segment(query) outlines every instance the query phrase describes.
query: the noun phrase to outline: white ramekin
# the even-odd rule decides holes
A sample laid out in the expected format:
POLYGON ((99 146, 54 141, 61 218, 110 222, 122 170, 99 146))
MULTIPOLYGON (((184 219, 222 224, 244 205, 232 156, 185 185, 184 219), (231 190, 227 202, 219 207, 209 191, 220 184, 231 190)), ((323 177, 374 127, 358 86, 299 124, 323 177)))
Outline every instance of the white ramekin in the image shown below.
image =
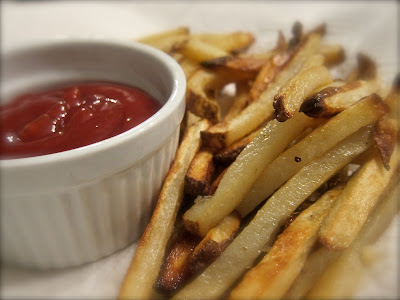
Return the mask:
POLYGON ((42 269, 68 267, 90 262, 110 254, 128 245, 140 237, 150 217, 164 178, 174 157, 179 139, 179 126, 184 114, 186 81, 183 71, 175 61, 167 55, 153 48, 132 42, 96 40, 73 40, 69 39, 21 46, 1 54, 1 99, 10 99, 17 94, 60 83, 92 80, 113 81, 142 88, 161 102, 163 106, 157 113, 136 127, 115 137, 81 148, 43 156, 0 161, 1 175, 1 253, 3 263, 42 269))

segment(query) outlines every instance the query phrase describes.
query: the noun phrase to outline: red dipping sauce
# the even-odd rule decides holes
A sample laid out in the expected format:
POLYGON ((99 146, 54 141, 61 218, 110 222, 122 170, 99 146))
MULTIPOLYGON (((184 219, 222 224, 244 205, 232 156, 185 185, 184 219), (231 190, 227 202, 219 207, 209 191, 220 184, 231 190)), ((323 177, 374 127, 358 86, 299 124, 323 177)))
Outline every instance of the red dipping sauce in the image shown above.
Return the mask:
POLYGON ((132 128, 146 120, 161 108, 161 104, 145 92, 137 88, 106 82, 91 82, 64 86, 40 92, 22 95, 7 103, 0 106, 0 158, 4 159, 28 157, 49 154, 77 148, 98 142, 122 133, 132 128))

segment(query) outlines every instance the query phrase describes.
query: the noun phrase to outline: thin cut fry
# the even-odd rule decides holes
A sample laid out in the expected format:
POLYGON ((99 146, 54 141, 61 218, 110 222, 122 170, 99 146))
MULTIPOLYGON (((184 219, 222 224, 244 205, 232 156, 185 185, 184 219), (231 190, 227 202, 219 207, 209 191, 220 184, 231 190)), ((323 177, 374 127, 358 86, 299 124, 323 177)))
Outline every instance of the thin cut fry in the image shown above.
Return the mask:
POLYGON ((273 103, 276 117, 279 121, 283 122, 290 118, 299 111, 304 99, 314 90, 319 87, 332 81, 332 79, 329 70, 324 66, 317 66, 304 71, 298 74, 291 79, 283 86, 281 88, 278 93, 274 98, 274 102, 273 103))
POLYGON ((195 38, 208 43, 225 51, 230 52, 236 52, 241 51, 246 49, 253 44, 255 40, 254 36, 250 33, 237 31, 238 32, 222 33, 204 33, 192 34, 195 38))
POLYGON ((166 178, 150 222, 147 227, 141 239, 135 254, 121 287, 119 297, 120 299, 129 298, 151 298, 153 292, 153 288, 160 270, 168 241, 173 231, 175 220, 183 198, 184 182, 184 178, 188 167, 195 154, 198 150, 200 145, 200 131, 206 129, 209 125, 209 120, 202 120, 188 128, 187 132, 177 151, 175 159, 166 178))
POLYGON ((308 255, 318 238, 318 231, 323 220, 337 197, 341 192, 340 187, 327 192, 315 203, 301 213, 296 218, 282 234, 278 238, 271 249, 257 265, 245 274, 243 278, 232 292, 230 298, 233 299, 279 299, 284 295, 303 267, 307 259, 308 255))
POLYGON ((345 83, 341 86, 334 86, 325 88, 310 96, 303 102, 299 110, 312 117, 320 117, 334 115, 344 110, 362 98, 378 91, 379 85, 376 80, 371 80, 367 81, 359 80, 345 83))
POLYGON ((220 48, 209 43, 196 38, 191 37, 179 48, 179 52, 191 59, 197 62, 207 61, 213 59, 220 57, 225 57, 230 55, 230 53, 220 48))
POLYGON ((235 161, 229 168, 225 174, 213 196, 205 200, 200 198, 196 199, 195 203, 190 209, 186 211, 183 217, 186 229, 193 233, 204 236, 210 228, 211 228, 232 212, 241 201, 264 168, 284 150, 296 136, 313 123, 313 119, 299 113, 291 122, 281 123, 275 120, 269 122, 259 135, 241 152, 235 161))
POLYGON ((390 170, 385 169, 377 152, 373 152, 371 157, 350 180, 346 186, 342 194, 335 204, 321 227, 320 240, 325 247, 336 250, 342 250, 350 246, 358 234, 368 217, 373 208, 379 200, 379 196, 383 193, 389 184, 398 173, 399 158, 397 146, 390 161, 390 170))
POLYGON ((242 202, 237 208, 241 215, 245 216, 256 207, 292 176, 302 167, 335 145, 341 140, 363 127, 373 123, 384 114, 385 110, 380 97, 374 94, 355 104, 329 120, 327 123, 317 128, 305 138, 285 151, 266 168, 255 182, 242 202))
POLYGON ((374 210, 358 236, 352 245, 341 253, 338 259, 328 266, 321 276, 315 277, 316 281, 311 290, 306 294, 306 299, 349 299, 353 297, 354 292, 358 285, 358 281, 362 278, 365 269, 361 258, 362 250, 366 247, 373 244, 392 220, 399 210, 398 200, 399 194, 398 182, 396 182, 382 195, 382 199, 379 204, 374 210))
POLYGON ((263 248, 274 235, 287 218, 295 209, 301 203, 315 190, 335 173, 341 169, 361 153, 368 149, 372 144, 372 131, 362 135, 356 134, 351 136, 336 146, 323 156, 315 160, 303 168, 274 194, 259 210, 252 220, 225 250, 218 259, 194 280, 175 295, 174 299, 215 299, 221 297, 244 272, 251 267, 263 248))
POLYGON ((185 177, 185 193, 193 196, 204 195, 202 196, 209 194, 209 188, 211 184, 211 180, 214 173, 215 167, 213 160, 213 154, 206 150, 199 150, 193 159, 188 169, 187 173, 185 177))

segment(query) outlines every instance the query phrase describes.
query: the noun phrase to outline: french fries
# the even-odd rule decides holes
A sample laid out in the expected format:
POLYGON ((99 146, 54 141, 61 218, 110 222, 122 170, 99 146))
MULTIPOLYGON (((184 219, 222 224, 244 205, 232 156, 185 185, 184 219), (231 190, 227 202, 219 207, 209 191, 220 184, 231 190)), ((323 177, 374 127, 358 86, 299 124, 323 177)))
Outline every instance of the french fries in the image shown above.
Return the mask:
POLYGON ((322 226, 320 234, 320 240, 326 247, 337 250, 349 247, 366 221, 370 213, 377 203, 381 194, 383 194, 386 188, 395 177, 398 172, 399 161, 398 148, 397 146, 391 158, 389 171, 385 169, 381 159, 377 152, 372 152, 370 157, 366 162, 348 183, 346 187, 327 217, 322 226))
POLYGON ((398 211, 392 196, 399 179, 399 74, 389 90, 380 79, 375 62, 367 54, 358 54, 356 67, 339 79, 332 75, 333 67, 343 63, 347 55, 344 46, 323 42, 327 27, 323 24, 305 33, 301 23, 297 22, 292 27, 292 36, 289 40, 279 31, 276 46, 261 52, 251 52, 251 46, 255 41, 253 34, 239 31, 228 33, 191 33, 187 27, 181 27, 139 40, 163 50, 176 59, 183 69, 187 79, 187 103, 185 117, 181 127, 181 140, 175 160, 165 181, 152 218, 143 235, 120 290, 120 298, 150 299, 155 298, 190 299, 257 299, 350 298, 356 281, 344 272, 362 272, 361 254, 365 246, 369 246, 388 224, 380 218, 391 218, 398 211))
POLYGON ((325 88, 309 97, 301 103, 300 111, 312 117, 322 117, 336 114, 344 110, 349 107, 360 99, 378 91, 379 85, 376 80, 363 81, 359 80, 346 83, 340 86, 333 86, 325 88))
POLYGON ((241 201, 254 182, 268 164, 274 159, 289 145, 291 141, 314 122, 314 119, 308 117, 302 114, 298 114, 289 122, 281 123, 276 120, 271 121, 267 125, 261 132, 239 155, 226 172, 213 196, 205 199, 197 198, 194 205, 190 209, 186 211, 183 217, 186 229, 201 236, 205 235, 207 231, 232 212, 241 201))
POLYGON ((189 127, 185 136, 179 147, 173 164, 171 167, 159 196, 158 202, 150 222, 146 228, 136 251, 135 257, 132 261, 127 274, 120 290, 119 298, 149 298, 153 297, 153 285, 155 284, 163 259, 168 241, 172 234, 176 217, 183 198, 184 186, 184 178, 190 163, 198 150, 200 146, 200 131, 206 129, 210 124, 208 120, 202 120, 189 127), (152 255, 151 259, 147 259, 150 252, 152 255))
POLYGON ((246 298, 259 299, 279 299, 284 295, 300 272, 304 265, 308 255, 318 238, 318 232, 320 225, 324 219, 333 203, 340 193, 342 189, 334 189, 328 191, 315 203, 301 213, 277 239, 272 248, 255 267, 248 271, 230 295, 230 299, 242 299, 246 298))

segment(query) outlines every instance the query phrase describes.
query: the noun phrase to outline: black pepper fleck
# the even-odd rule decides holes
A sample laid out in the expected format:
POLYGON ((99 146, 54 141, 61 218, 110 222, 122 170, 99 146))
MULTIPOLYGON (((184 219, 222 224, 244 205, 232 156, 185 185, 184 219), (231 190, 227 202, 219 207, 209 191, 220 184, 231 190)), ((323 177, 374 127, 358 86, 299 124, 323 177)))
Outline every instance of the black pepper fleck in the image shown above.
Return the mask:
POLYGON ((296 155, 295 160, 296 162, 300 162, 301 161, 301 157, 297 157, 296 155))

